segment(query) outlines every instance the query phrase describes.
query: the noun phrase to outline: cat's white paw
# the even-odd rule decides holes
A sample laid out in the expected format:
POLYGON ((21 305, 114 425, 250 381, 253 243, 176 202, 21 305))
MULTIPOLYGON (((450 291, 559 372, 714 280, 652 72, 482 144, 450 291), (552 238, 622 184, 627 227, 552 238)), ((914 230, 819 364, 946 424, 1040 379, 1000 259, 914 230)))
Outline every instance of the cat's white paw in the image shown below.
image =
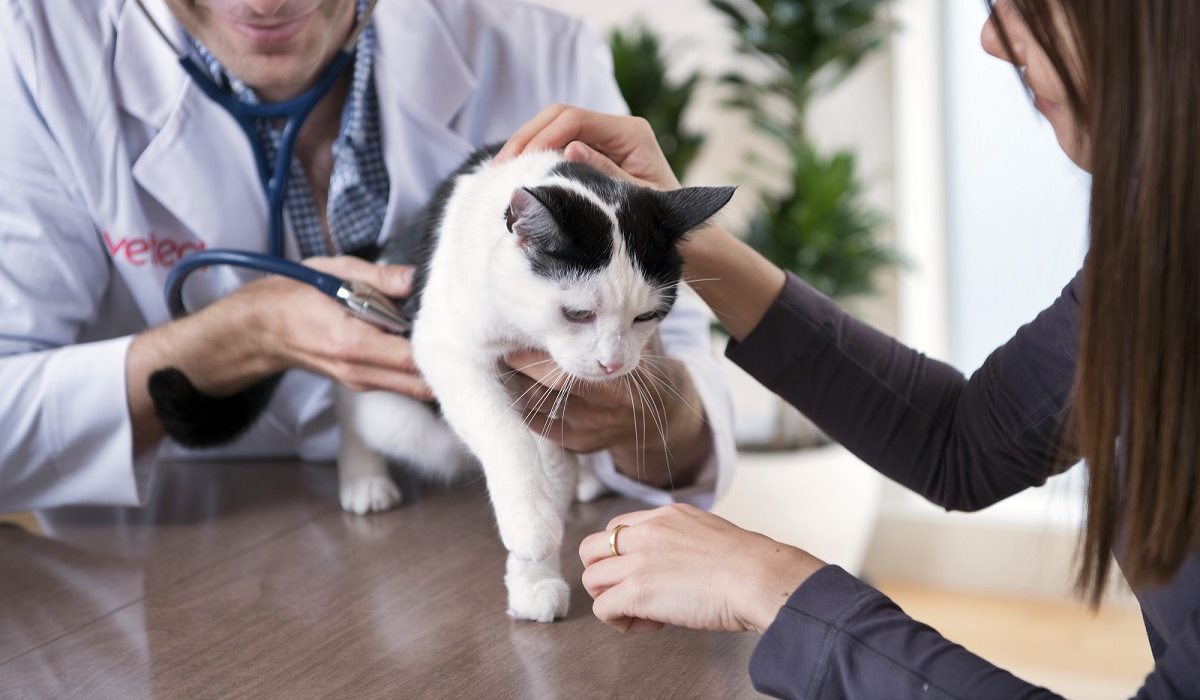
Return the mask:
POLYGON ((525 509, 520 514, 502 517, 497 512, 497 519, 502 541, 509 552, 520 560, 531 562, 539 562, 545 560, 560 548, 563 538, 564 524, 562 518, 549 509, 525 509))
POLYGON ((558 556, 554 554, 545 561, 535 562, 522 561, 511 555, 508 560, 505 581, 508 591, 508 614, 514 618, 547 623, 567 615, 570 589, 558 570, 558 556))
POLYGON ((391 478, 385 475, 376 475, 372 474, 348 479, 340 487, 340 499, 342 508, 346 511, 361 515, 369 513, 389 510, 398 505, 402 499, 401 492, 391 478))
POLYGON ((569 600, 569 585, 561 579, 546 579, 527 586, 522 586, 520 591, 510 588, 508 614, 517 619, 548 623, 567 615, 569 600))
POLYGON ((608 493, 608 489, 595 475, 590 468, 581 468, 579 472, 579 477, 576 485, 575 496, 576 500, 581 503, 589 503, 608 493))

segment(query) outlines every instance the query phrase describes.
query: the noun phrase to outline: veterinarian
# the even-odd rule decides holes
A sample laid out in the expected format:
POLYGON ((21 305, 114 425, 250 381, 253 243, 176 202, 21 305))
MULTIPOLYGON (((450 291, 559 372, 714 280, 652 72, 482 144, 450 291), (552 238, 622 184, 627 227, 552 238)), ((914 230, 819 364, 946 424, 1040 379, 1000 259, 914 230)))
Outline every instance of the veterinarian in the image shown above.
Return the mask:
MULTIPOLYGON (((408 342, 348 316, 341 307, 312 288, 279 277, 254 280, 225 267, 195 273, 185 290, 192 315, 172 322, 163 299, 164 280, 182 257, 211 248, 268 251, 268 208, 250 143, 228 112, 202 92, 179 64, 179 48, 242 101, 276 103, 305 92, 355 30, 367 3, 354 0, 145 0, 145 11, 133 0, 4 0, 0 5, 0 393, 0 511, 78 504, 139 504, 161 458, 336 458, 338 443, 330 382, 431 398, 411 360, 408 342), (181 368, 201 391, 218 396, 235 392, 266 376, 289 370, 263 419, 233 445, 203 452, 188 452, 166 439, 145 386, 148 374, 166 365, 181 368)), ((547 103, 569 102, 606 112, 625 112, 602 36, 559 12, 514 0, 383 0, 356 43, 354 62, 316 107, 300 132, 285 204, 286 256, 399 297, 409 292, 411 267, 378 267, 353 257, 413 222, 437 183, 479 145, 503 140, 547 103)), ((684 297, 660 329, 674 391, 660 391, 668 400, 670 458, 655 435, 647 448, 636 441, 630 398, 581 389, 564 416, 541 416, 553 440, 594 456, 595 469, 607 487, 658 505, 678 499, 707 504, 728 479, 734 456, 728 397, 708 347, 706 312, 697 298, 684 297)), ((514 367, 531 364, 525 354, 508 360, 514 367)), ((274 123, 257 126, 270 139, 274 123)))
MULTIPOLYGON (((728 356, 810 416, 825 431, 885 474, 948 509, 977 510, 1048 479, 1083 457, 1089 468, 1089 508, 1081 550, 1079 589, 1095 603, 1102 593, 1113 554, 1140 601, 1155 665, 1137 698, 1200 698, 1200 374, 1200 78, 1200 5, 1191 0, 1096 3, 1080 0, 1001 0, 982 31, 985 50, 1016 65, 1067 155, 1092 174, 1091 245, 1084 268, 1052 305, 998 349, 970 379, 856 320, 794 276, 787 275, 718 227, 693 237, 686 251, 686 277, 722 280, 699 289, 734 337, 728 356)), ((764 632, 749 666, 755 687, 774 696, 800 698, 967 698, 975 700, 1058 697, 1012 676, 907 616, 885 596, 837 567, 692 507, 676 506, 618 516, 607 531, 588 536, 579 547, 596 616, 624 631, 651 631, 668 624, 711 630, 764 632)), ((636 120, 559 107, 544 111, 509 143, 505 156, 527 147, 567 147, 568 157, 667 188, 678 186, 647 127, 636 120)))

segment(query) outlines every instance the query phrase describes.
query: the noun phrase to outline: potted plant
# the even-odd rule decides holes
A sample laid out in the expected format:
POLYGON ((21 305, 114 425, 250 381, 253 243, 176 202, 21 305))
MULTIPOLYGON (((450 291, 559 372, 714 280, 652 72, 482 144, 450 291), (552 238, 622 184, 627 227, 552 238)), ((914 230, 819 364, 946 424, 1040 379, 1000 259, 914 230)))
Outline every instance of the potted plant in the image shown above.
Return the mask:
MULTIPOLYGON (((812 141, 806 125, 810 101, 837 85, 867 56, 882 46, 891 27, 880 19, 879 9, 887 0, 710 0, 710 4, 727 18, 745 67, 721 78, 730 91, 729 105, 744 112, 772 149, 774 158, 751 152, 747 157, 763 192, 761 207, 750 223, 744 240, 777 265, 796 274, 821 292, 841 302, 855 296, 873 293, 878 272, 899 260, 893 250, 880 241, 879 233, 885 219, 866 203, 854 153, 845 149, 825 156, 812 141)), ((825 443, 825 437, 795 410, 780 401, 774 401, 775 425, 769 435, 745 436, 743 448, 787 449, 825 443)))

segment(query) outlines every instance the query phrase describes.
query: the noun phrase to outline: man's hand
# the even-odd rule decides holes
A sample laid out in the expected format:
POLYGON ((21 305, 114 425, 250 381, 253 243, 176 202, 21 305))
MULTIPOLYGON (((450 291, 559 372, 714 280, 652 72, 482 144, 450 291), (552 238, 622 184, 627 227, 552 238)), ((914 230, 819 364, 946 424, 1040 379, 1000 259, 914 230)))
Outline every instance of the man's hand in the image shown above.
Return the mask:
MULTIPOLYGON (((126 358, 127 398, 133 423, 135 453, 157 444, 163 433, 147 390, 148 375, 166 366, 180 369, 200 391, 216 396, 231 395, 265 378, 292 368, 302 368, 326 376, 356 390, 387 390, 429 401, 432 392, 416 371, 408 339, 384 332, 346 312, 342 307, 311 286, 281 277, 268 277, 249 284, 186 318, 143 332, 134 338, 126 358)), ((305 264, 344 279, 362 281, 393 298, 403 298, 411 292, 411 268, 406 266, 379 266, 353 257, 308 259, 305 264)))
MULTIPOLYGON (((417 372, 410 343, 406 338, 385 332, 355 317, 314 288, 279 278, 270 278, 246 287, 230 297, 232 302, 245 292, 247 303, 266 306, 259 319, 266 329, 262 336, 273 344, 263 352, 274 356, 282 368, 300 367, 328 377, 356 391, 385 390, 428 401, 433 393, 417 372)), ((406 297, 411 292, 412 266, 381 266, 353 257, 319 257, 306 260, 306 265, 343 279, 364 282, 392 299, 406 297)))
POLYGON ((512 353, 504 359, 512 371, 503 375, 514 401, 513 408, 520 411, 531 430, 568 449, 582 453, 610 450, 618 471, 655 487, 680 487, 691 483, 712 451, 712 440, 695 387, 682 363, 663 355, 657 334, 644 351, 638 367, 628 376, 605 382, 571 381, 545 353, 530 351, 512 353))

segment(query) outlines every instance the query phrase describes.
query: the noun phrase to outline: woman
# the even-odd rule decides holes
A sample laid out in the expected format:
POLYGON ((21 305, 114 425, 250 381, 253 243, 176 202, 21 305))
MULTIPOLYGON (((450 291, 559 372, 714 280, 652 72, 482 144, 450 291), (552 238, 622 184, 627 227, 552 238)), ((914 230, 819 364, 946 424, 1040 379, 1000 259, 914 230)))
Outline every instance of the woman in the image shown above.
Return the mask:
MULTIPOLYGON (((1057 301, 994 353, 970 380, 852 319, 826 299, 715 227, 688 242, 686 278, 720 279, 697 288, 733 335, 728 355, 815 420, 825 431, 888 476, 948 508, 974 511, 1043 481, 1083 456, 1089 467, 1089 503, 1079 584, 1093 603, 1098 602, 1112 551, 1141 601, 1156 667, 1137 697, 1200 697, 1200 276, 1200 2, 1188 1, 1001 0, 982 31, 985 50, 1017 66, 1068 156, 1093 173, 1091 246, 1084 268, 1057 301)), ((672 624, 706 630, 764 630, 749 669, 757 688, 782 697, 883 697, 1023 698, 1051 696, 980 659, 912 620, 881 594, 834 566, 698 510, 674 506, 622 516, 581 543, 585 587, 595 599, 595 615, 624 631, 646 631, 672 624)), ((555 106, 540 114, 507 144, 505 156, 529 148, 567 148, 569 157, 661 187, 678 186, 645 123, 555 106)))

